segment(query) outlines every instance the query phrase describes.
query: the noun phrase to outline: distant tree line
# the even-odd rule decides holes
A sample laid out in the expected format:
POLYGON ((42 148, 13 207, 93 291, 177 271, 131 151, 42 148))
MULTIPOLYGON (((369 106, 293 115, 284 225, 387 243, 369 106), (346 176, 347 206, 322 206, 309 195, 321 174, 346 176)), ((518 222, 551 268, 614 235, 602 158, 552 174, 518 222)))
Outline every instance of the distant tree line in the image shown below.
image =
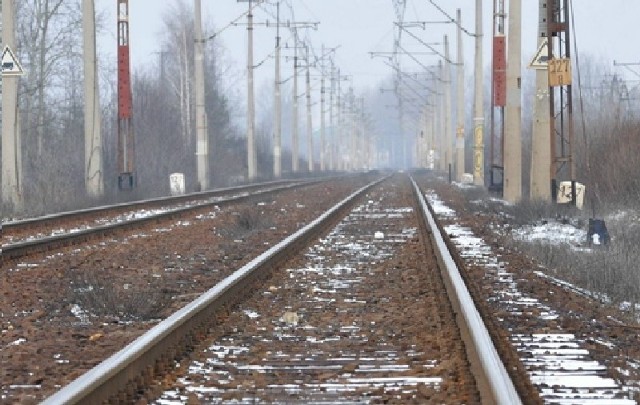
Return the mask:
MULTIPOLYGON (((85 199, 84 171, 83 94, 81 0, 26 0, 17 2, 18 55, 27 73, 20 81, 19 93, 25 211, 34 214, 72 208, 97 202, 85 199)), ((174 3, 164 16, 156 62, 133 72, 134 132, 136 139, 137 190, 127 195, 117 192, 117 90, 116 60, 100 57, 105 193, 104 201, 168 194, 170 172, 185 173, 189 192, 196 188, 194 58, 193 10, 189 1, 181 0, 174 3)), ((580 89, 574 76, 575 159, 578 167, 578 180, 586 185, 588 200, 599 205, 636 203, 640 197, 640 177, 636 174, 640 160, 640 114, 638 89, 630 88, 602 61, 582 56, 580 89)), ((216 38, 205 44, 206 108, 208 114, 210 183, 214 187, 242 179, 246 172, 246 143, 244 135, 234 123, 243 122, 244 108, 240 106, 237 82, 241 77, 226 60, 224 46, 216 38)), ((413 153, 398 142, 399 127, 397 111, 388 107, 394 101, 391 93, 381 94, 377 89, 367 95, 367 108, 372 114, 378 152, 388 153, 390 165, 413 153)), ((258 155, 258 172, 265 176, 272 171, 272 99, 266 83, 261 93, 257 123, 258 155)), ((530 168, 531 122, 531 107, 535 91, 530 74, 523 73, 523 195, 527 196, 530 171, 544 168, 530 168)), ((291 157, 289 151, 292 96, 287 88, 283 89, 283 171, 291 170, 291 157)), ((486 80, 485 91, 486 133, 485 162, 489 163, 489 84, 486 80)), ((467 113, 466 150, 472 151, 472 115, 467 113)), ((103 28, 116 23, 99 16, 97 25, 103 28)), ((471 111, 472 92, 466 92, 467 111, 471 111)), ((304 131, 300 131, 301 153, 305 152, 304 131)), ((471 153, 467 153, 467 168, 471 168, 471 153)), ((205 27, 205 32, 214 33, 213 27, 205 27)), ((101 50, 111 56, 116 50, 101 50)))
MULTIPOLYGON (((105 180, 105 196, 102 201, 89 201, 85 198, 84 169, 84 148, 83 73, 81 0, 28 0, 17 2, 17 48, 20 60, 27 74, 20 80, 19 91, 20 130, 22 146, 24 204, 26 213, 35 214, 79 207, 89 204, 143 196, 166 195, 169 189, 169 173, 180 172, 185 173, 187 191, 194 191, 196 182, 195 135, 194 46, 193 9, 183 0, 178 2, 164 15, 157 62, 133 72, 132 78, 134 110, 133 122, 136 141, 136 167, 139 187, 127 196, 117 192, 117 84, 116 61, 99 57, 105 180)), ((210 174, 212 186, 223 185, 242 177, 246 169, 246 143, 232 123, 232 115, 239 107, 228 82, 233 80, 233 72, 224 60, 224 48, 214 39, 205 44, 206 106, 208 117, 210 174)), ((116 23, 98 15, 98 27, 116 23)), ((116 50, 98 49, 112 56, 116 50)), ((132 53, 137 51, 132 43, 132 53)))

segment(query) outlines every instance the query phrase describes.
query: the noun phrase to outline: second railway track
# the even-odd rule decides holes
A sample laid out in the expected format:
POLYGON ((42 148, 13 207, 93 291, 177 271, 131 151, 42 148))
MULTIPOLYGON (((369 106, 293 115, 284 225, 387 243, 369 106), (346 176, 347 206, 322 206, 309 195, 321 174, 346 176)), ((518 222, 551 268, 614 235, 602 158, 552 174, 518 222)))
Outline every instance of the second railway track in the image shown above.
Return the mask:
MULTIPOLYGON (((358 403, 381 402, 414 403, 518 403, 520 399, 506 371, 519 369, 513 365, 503 366, 485 331, 473 309, 468 309, 441 266, 453 261, 437 252, 437 230, 425 228, 416 197, 419 193, 405 178, 380 184, 353 204, 345 200, 342 205, 288 239, 296 248, 310 246, 297 254, 283 242, 246 266, 120 352, 49 399, 48 403, 79 402, 92 403, 106 399, 123 402, 139 400, 167 403, 358 403), (319 239, 315 238, 331 223, 333 227, 319 239)), ((525 394, 526 402, 535 402, 535 395, 525 394)))
POLYGON ((2 250, 3 260, 15 260, 31 254, 45 252, 61 247, 84 243, 94 238, 102 237, 121 230, 140 226, 146 223, 174 218, 185 213, 218 205, 233 203, 297 187, 302 187, 314 184, 322 180, 292 181, 283 180, 264 183, 220 189, 186 195, 153 199, 93 208, 55 214, 3 224, 3 241, 2 250))

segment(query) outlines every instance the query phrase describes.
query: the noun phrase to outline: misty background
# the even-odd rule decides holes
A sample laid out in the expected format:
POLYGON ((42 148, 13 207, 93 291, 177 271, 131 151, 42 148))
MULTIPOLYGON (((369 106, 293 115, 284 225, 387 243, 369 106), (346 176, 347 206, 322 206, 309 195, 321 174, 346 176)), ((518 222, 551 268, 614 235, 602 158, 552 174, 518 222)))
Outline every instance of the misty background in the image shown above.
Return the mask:
MULTIPOLYGON (((84 195, 84 170, 81 12, 79 0, 28 0, 17 2, 18 16, 16 53, 27 74, 21 79, 19 90, 25 210, 34 214, 92 204, 84 195)), ((575 94, 577 149, 580 181, 598 190, 598 198, 631 201, 640 197, 637 175, 638 125, 638 67, 616 67, 613 63, 638 61, 638 45, 631 40, 640 34, 636 18, 640 13, 640 3, 627 0, 600 1, 582 0, 574 3, 575 35, 580 62, 581 94, 575 94)), ((185 172, 189 192, 195 189, 195 135, 193 85, 193 1, 182 0, 130 0, 130 22, 138 189, 126 198, 147 197, 167 194, 169 173, 185 172)), ((344 97, 351 87, 356 97, 363 98, 366 131, 379 156, 378 167, 404 168, 412 163, 406 150, 419 131, 419 114, 406 114, 407 122, 399 123, 396 95, 383 90, 391 88, 396 74, 381 58, 372 58, 371 54, 393 51, 395 13, 392 0, 287 0, 281 2, 281 21, 320 22, 318 29, 300 30, 300 37, 312 47, 313 55, 318 56, 322 47, 335 48, 334 63, 346 80, 340 84, 344 97)), ((244 17, 249 3, 232 0, 203 0, 203 21, 205 37, 213 37, 205 47, 206 105, 209 121, 211 183, 213 187, 241 182, 246 176, 246 30, 244 17)), ((117 145, 116 1, 96 0, 105 175, 105 196, 102 202, 124 198, 117 191, 116 149, 117 145)), ((272 170, 273 84, 275 29, 259 25, 255 30, 256 95, 259 177, 268 179, 272 170)), ((455 57, 455 25, 440 23, 446 19, 433 3, 452 16, 458 7, 462 9, 462 26, 473 33, 475 0, 436 1, 408 0, 404 20, 435 22, 412 31, 426 42, 442 42, 443 35, 449 35, 452 57, 455 57)), ((531 132, 531 108, 534 95, 532 70, 524 69, 536 50, 537 1, 525 1, 523 5, 523 185, 528 185, 531 132)), ((283 172, 290 174, 292 51, 283 50, 283 172)), ((470 151, 472 122, 473 38, 464 35, 466 144, 470 151)), ((491 18, 491 2, 484 0, 484 53, 485 113, 489 113, 491 18)), ((319 124, 319 78, 312 78, 313 135, 316 143, 319 124)), ((254 9, 255 23, 275 22, 275 0, 254 9)), ((401 45, 410 52, 424 52, 425 48, 405 34, 401 45)), ((406 72, 416 72, 422 67, 404 55, 399 63, 406 72)), ((294 46, 290 30, 281 29, 283 45, 294 46)), ((300 134, 304 137, 304 105, 300 105, 300 134)), ((437 63, 438 56, 423 56, 425 65, 437 63)), ((467 167, 471 167, 471 155, 467 155, 467 167)), ((306 149, 301 138, 303 160, 306 149)))

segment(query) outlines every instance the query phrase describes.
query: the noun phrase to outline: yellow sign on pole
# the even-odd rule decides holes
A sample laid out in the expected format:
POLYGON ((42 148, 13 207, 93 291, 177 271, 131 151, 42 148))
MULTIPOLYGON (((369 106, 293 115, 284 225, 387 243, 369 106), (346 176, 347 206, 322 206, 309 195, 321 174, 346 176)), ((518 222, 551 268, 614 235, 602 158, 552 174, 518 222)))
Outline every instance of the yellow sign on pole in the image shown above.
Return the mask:
POLYGON ((549 86, 554 87, 567 85, 571 85, 572 81, 571 62, 570 58, 556 58, 549 60, 548 64, 549 74, 549 86))

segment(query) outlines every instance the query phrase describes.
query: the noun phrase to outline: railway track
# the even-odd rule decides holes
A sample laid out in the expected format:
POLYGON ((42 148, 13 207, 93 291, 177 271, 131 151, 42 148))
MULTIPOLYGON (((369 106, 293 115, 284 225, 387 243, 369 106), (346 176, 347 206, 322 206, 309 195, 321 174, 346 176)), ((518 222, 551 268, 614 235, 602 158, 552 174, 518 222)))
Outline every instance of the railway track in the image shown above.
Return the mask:
POLYGON ((637 334, 633 330, 634 326, 618 320, 621 313, 601 304, 595 294, 587 292, 553 276, 553 270, 543 268, 509 248, 508 242, 503 239, 496 240, 496 234, 490 228, 496 226, 496 222, 491 221, 483 210, 476 210, 464 200, 455 197, 464 189, 441 184, 432 177, 421 177, 419 182, 437 218, 449 245, 460 253, 458 260, 467 270, 463 274, 468 283, 474 286, 472 293, 475 301, 487 303, 480 307, 483 317, 488 324, 493 324, 494 340, 509 341, 499 347, 515 347, 521 364, 542 401, 551 404, 604 404, 629 405, 638 403, 640 374, 638 365, 637 334))
POLYGON ((28 255, 44 252, 70 245, 85 243, 93 239, 106 236, 118 231, 137 227, 143 224, 174 218, 189 212, 214 206, 220 206, 297 187, 304 187, 323 180, 302 181, 284 180, 219 189, 179 196, 166 197, 60 213, 3 224, 3 238, 2 253, 4 261, 17 260, 28 255))
POLYGON ((504 366, 459 276, 454 262, 417 187, 397 178, 379 184, 375 182, 357 191, 317 219, 255 259, 162 323, 45 401, 49 404, 71 403, 130 402, 140 398, 158 403, 200 401, 239 403, 279 402, 284 403, 367 403, 371 401, 497 403, 535 402, 536 394, 517 392, 508 372, 520 369, 513 365, 504 366))

